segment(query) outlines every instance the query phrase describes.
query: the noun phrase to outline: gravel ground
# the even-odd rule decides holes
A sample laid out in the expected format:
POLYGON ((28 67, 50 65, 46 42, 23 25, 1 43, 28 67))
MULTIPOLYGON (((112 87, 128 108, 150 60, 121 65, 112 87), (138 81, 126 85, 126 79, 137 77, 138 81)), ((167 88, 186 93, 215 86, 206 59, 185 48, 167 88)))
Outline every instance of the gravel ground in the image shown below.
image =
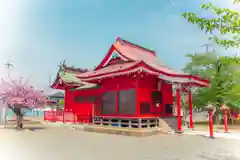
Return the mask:
POLYGON ((91 133, 71 129, 62 127, 50 127, 43 129, 39 128, 34 131, 19 131, 0 129, 0 159, 3 160, 68 160, 144 160, 240 160, 240 142, 236 140, 216 139, 210 139, 200 136, 178 135, 160 135, 144 138, 129 137, 125 136, 91 133))

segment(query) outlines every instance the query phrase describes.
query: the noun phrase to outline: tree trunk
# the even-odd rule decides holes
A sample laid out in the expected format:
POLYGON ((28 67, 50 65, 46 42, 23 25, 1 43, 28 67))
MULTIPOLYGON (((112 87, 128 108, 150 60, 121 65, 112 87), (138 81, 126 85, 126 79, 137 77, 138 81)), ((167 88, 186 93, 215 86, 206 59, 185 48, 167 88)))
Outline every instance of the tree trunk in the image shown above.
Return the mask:
POLYGON ((188 118, 188 110, 185 108, 183 108, 183 123, 186 127, 186 125, 189 126, 189 122, 187 118, 188 118))
POLYGON ((222 118, 221 114, 217 113, 219 114, 216 114, 216 124, 219 126, 221 123, 222 118))
POLYGON ((22 108, 18 107, 15 108, 14 106, 10 106, 9 109, 10 107, 15 114, 16 116, 16 128, 20 130, 21 129, 23 129, 23 117, 22 108))
POLYGON ((221 124, 221 122, 223 118, 221 110, 216 109, 218 110, 215 112, 215 120, 216 128, 219 129, 221 124))
POLYGON ((22 129, 23 127, 23 118, 22 114, 18 115, 17 116, 17 129, 22 129))

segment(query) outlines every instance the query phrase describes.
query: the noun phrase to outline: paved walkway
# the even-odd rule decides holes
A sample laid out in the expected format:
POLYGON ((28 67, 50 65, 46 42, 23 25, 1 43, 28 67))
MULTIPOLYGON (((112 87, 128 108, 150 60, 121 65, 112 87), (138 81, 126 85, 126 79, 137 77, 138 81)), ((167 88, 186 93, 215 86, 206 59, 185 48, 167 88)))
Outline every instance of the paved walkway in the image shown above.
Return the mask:
MULTIPOLYGON (((218 138, 231 139, 239 140, 240 142, 240 132, 231 132, 227 133, 219 132, 214 132, 213 134, 215 138, 218 138)), ((187 130, 186 132, 185 130, 183 134, 190 135, 198 135, 202 136, 209 137, 209 132, 207 131, 198 131, 194 130, 194 131, 187 130)))
MULTIPOLYGON (((240 142, 240 130, 235 130, 231 131, 228 133, 224 133, 222 129, 218 129, 218 131, 216 132, 214 132, 214 138, 221 138, 228 139, 239 140, 240 142)), ((204 128, 206 129, 198 130, 185 129, 183 134, 185 135, 200 136, 209 137, 209 133, 207 129, 208 128, 204 128)), ((85 125, 75 124, 71 124, 55 123, 44 123, 47 125, 54 126, 65 127, 73 129, 83 130, 84 126, 85 125)))
POLYGON ((27 160, 97 160, 165 160, 240 160, 239 145, 239 141, 229 139, 229 140, 220 138, 212 140, 201 136, 175 135, 167 135, 165 134, 148 137, 140 138, 124 136, 104 134, 84 132, 82 131, 70 129, 66 127, 50 127, 46 125, 47 128, 36 130, 35 132, 27 131, 19 132, 11 130, 0 132, 0 151, 1 159, 6 160, 20 159, 27 160))

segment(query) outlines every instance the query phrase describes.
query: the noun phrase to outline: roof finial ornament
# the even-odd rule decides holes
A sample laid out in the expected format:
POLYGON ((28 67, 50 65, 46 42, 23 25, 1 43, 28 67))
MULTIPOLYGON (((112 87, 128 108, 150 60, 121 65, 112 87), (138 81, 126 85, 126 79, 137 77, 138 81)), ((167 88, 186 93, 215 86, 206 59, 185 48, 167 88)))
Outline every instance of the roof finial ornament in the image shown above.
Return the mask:
POLYGON ((60 72, 64 72, 62 73, 65 74, 66 69, 65 71, 66 64, 66 60, 65 59, 62 63, 61 61, 59 65, 60 69, 59 67, 60 72))

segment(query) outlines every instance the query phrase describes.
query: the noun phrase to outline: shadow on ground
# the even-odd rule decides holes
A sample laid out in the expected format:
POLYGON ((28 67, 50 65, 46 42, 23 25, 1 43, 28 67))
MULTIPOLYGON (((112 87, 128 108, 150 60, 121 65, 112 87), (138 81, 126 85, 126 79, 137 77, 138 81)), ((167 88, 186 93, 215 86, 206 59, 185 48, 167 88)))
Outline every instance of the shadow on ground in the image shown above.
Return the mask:
POLYGON ((45 127, 25 127, 24 130, 35 131, 46 129, 45 127))
POLYGON ((2 130, 8 130, 23 131, 34 131, 45 130, 46 128, 47 127, 33 126, 27 126, 22 129, 18 129, 15 127, 5 127, 7 128, 1 127, 2 130))

